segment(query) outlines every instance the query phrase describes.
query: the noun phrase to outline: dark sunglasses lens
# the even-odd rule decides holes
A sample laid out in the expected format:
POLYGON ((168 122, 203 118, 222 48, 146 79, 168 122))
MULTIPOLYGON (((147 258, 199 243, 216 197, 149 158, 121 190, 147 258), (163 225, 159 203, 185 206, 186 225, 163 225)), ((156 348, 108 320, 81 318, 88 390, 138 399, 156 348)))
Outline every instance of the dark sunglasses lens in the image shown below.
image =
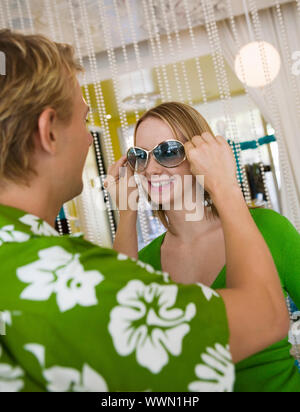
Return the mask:
POLYGON ((184 146, 180 142, 174 141, 168 141, 161 144, 155 149, 153 153, 158 162, 163 166, 169 168, 175 167, 179 165, 184 160, 185 156, 185 151, 184 146))
POLYGON ((132 148, 128 151, 127 155, 127 159, 129 163, 133 170, 137 172, 141 172, 145 170, 145 167, 147 163, 147 152, 141 149, 137 148, 132 148))

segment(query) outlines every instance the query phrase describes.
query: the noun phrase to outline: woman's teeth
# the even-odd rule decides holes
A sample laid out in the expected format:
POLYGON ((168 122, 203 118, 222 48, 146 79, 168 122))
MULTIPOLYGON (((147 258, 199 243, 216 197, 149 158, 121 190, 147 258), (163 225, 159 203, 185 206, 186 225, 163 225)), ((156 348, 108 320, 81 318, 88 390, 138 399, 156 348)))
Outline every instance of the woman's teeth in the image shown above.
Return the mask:
POLYGON ((157 182, 149 182, 151 183, 151 187, 152 186, 155 188, 159 188, 163 187, 168 186, 174 181, 172 180, 167 180, 169 181, 157 182))

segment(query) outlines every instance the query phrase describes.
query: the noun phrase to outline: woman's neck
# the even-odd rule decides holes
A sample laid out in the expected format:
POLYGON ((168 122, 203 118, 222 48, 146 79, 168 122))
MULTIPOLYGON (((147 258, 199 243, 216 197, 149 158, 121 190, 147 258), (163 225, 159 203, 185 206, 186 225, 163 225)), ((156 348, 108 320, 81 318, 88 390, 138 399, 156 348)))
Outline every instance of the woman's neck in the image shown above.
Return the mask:
POLYGON ((203 214, 202 220, 188 221, 186 216, 191 213, 185 210, 175 211, 177 210, 170 210, 165 212, 169 222, 170 227, 169 234, 175 237, 179 240, 184 242, 189 241, 189 242, 198 237, 203 235, 212 230, 216 229, 220 227, 221 223, 219 218, 214 217, 210 209, 207 209, 203 214))

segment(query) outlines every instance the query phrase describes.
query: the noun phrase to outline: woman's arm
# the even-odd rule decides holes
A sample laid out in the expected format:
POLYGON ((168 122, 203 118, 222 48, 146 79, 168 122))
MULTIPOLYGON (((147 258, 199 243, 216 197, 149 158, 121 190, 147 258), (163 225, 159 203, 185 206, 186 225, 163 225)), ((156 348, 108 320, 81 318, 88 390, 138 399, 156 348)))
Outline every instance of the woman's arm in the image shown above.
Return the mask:
POLYGON ((134 259, 138 259, 138 243, 136 226, 137 218, 137 212, 129 210, 130 211, 124 211, 120 212, 120 219, 113 247, 117 252, 124 254, 134 259))
POLYGON ((133 172, 127 164, 126 166, 126 156, 123 156, 114 164, 109 168, 108 176, 104 185, 109 192, 119 211, 120 215, 120 219, 113 247, 117 252, 124 254, 135 259, 138 259, 138 243, 136 226, 137 218, 138 189, 135 183, 133 172))
POLYGON ((270 252, 248 209, 236 179, 236 167, 232 152, 226 141, 220 137, 215 138, 206 132, 202 137, 196 137, 186 145, 187 156, 190 162, 192 173, 196 176, 200 175, 205 176, 205 188, 210 194, 214 204, 217 209, 223 226, 226 248, 227 276, 227 289, 218 291, 223 298, 226 306, 231 336, 230 341, 231 350, 235 363, 246 358, 283 338, 287 335, 289 327, 289 318, 276 267, 270 252))
POLYGON ((270 252, 264 240, 252 218, 239 188, 236 188, 236 194, 234 190, 227 191, 228 199, 222 190, 213 198, 220 215, 225 237, 227 269, 227 290, 218 291, 224 300, 227 310, 231 335, 231 348, 236 361, 243 359, 246 354, 247 357, 284 338, 288 334, 289 322, 287 310, 276 267, 270 252))

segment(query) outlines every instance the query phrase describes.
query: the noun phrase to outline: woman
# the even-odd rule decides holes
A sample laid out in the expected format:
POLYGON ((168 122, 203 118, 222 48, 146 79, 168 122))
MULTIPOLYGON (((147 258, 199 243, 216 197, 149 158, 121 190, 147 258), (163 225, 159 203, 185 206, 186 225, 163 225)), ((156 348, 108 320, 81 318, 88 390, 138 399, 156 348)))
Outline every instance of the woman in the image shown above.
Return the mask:
MULTIPOLYGON (((179 210, 176 206, 183 197, 192 198, 195 202, 198 184, 195 176, 200 174, 205 176, 204 187, 215 187, 218 191, 222 187, 228 188, 222 199, 227 203, 226 195, 231 196, 230 185, 225 171, 228 160, 224 151, 221 157, 218 151, 212 156, 208 149, 208 144, 214 140, 219 142, 220 138, 214 138, 208 124, 198 112, 187 105, 176 103, 166 103, 147 112, 138 122, 135 131, 135 148, 128 152, 128 162, 141 178, 143 187, 155 205, 159 205, 158 215, 167 229, 166 233, 154 241, 138 254, 141 261, 151 264, 155 269, 169 272, 173 281, 187 284, 200 282, 214 289, 222 289, 229 286, 225 275, 229 270, 228 249, 222 220, 220 216, 220 206, 216 205, 211 195, 211 189, 205 192, 205 212, 202 220, 199 219, 199 200, 197 209, 191 211, 184 207, 179 210), (201 170, 193 170, 193 156, 200 156, 201 170), (193 151, 195 140, 199 143, 201 150, 197 152, 193 151), (185 176, 194 176, 190 182, 181 183, 185 176), (192 211, 197 218, 189 222, 187 217, 192 211), (217 187, 214 182, 222 182, 217 187), (181 150, 184 144, 185 151, 181 150)), ((290 355, 290 346, 285 339, 237 365, 236 391, 269 391, 273 392, 286 391, 300 392, 300 377, 294 365, 294 360, 290 355)), ((288 292, 299 307, 300 301, 300 236, 287 220, 271 210, 254 209, 250 211, 253 219, 264 238, 273 256, 284 292, 288 292)), ((135 257, 137 253, 137 243, 135 229, 136 214, 121 214, 121 220, 115 244, 116 249, 135 257)), ((116 177, 118 168, 126 161, 123 157, 110 172, 116 177)), ((250 308, 241 315, 241 322, 250 315, 254 308, 250 308)), ((232 209, 233 216, 239 225, 238 214, 232 209)), ((259 257, 257 257, 257 266, 259 271, 259 257)), ((253 294, 253 304, 257 303, 253 294)), ((242 231, 248 228, 239 227, 242 231)), ((252 339, 250 331, 248 339, 252 339)))

